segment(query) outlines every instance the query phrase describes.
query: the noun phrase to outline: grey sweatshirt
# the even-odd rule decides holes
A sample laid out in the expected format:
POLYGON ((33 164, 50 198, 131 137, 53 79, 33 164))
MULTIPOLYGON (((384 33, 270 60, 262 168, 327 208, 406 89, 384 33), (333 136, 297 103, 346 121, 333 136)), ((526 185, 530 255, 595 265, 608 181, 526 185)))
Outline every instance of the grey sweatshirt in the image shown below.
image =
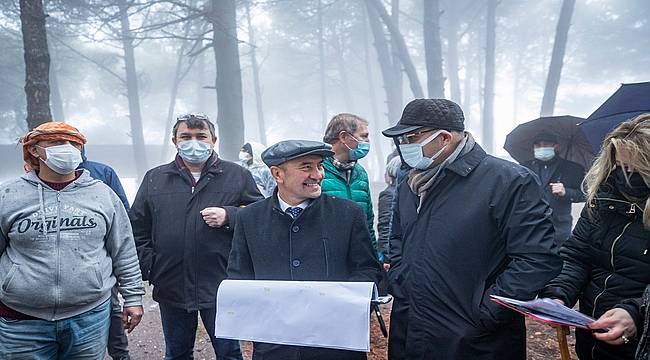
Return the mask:
POLYGON ((141 305, 144 292, 131 226, 125 209, 117 195, 106 184, 91 178, 86 169, 80 177, 60 191, 55 191, 42 182, 33 171, 15 180, 0 185, 0 301, 9 307, 24 314, 51 321, 63 319, 89 311, 110 298, 112 287, 116 284, 125 301, 125 306, 141 305))

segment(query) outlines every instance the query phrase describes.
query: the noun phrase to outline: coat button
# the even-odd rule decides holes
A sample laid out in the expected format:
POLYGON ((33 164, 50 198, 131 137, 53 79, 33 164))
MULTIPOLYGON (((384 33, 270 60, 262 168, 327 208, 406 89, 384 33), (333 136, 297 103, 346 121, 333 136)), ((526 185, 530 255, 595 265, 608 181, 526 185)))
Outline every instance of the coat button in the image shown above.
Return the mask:
POLYGON ((615 209, 614 208, 614 206, 613 205, 609 205, 608 209, 609 208, 611 210, 615 209))
POLYGON ((301 261, 297 259, 294 259, 292 262, 292 266, 295 267, 299 267, 301 263, 301 261))
POLYGON ((297 233, 299 230, 299 226, 295 225, 297 226, 293 226, 292 228, 292 232, 297 233))

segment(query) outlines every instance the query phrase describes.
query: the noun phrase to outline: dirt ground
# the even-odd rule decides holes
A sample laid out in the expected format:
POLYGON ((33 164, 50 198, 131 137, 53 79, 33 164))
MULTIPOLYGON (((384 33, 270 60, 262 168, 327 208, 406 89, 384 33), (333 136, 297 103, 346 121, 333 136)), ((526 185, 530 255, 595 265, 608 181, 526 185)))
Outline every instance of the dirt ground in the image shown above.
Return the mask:
MULTIPOLYGON (((145 315, 142 322, 129 337, 129 349, 133 360, 141 360, 162 359, 164 354, 164 343, 158 305, 150 298, 151 288, 147 288, 147 294, 145 298, 145 315)), ((528 360, 539 360, 560 359, 555 329, 532 321, 527 321, 527 332, 528 360)), ((371 321, 371 351, 368 355, 368 360, 387 360, 387 341, 382 335, 374 315, 371 321)), ((198 360, 213 360, 215 357, 206 332, 201 324, 196 338, 194 358, 198 360)), ((250 360, 252 347, 249 342, 241 342, 244 358, 250 360)), ((388 326, 390 318, 390 305, 386 305, 381 309, 385 321, 388 326)), ((577 359, 573 350, 575 342, 572 334, 568 339, 572 354, 572 359, 577 359)), ((107 356, 107 360, 111 359, 107 356)))

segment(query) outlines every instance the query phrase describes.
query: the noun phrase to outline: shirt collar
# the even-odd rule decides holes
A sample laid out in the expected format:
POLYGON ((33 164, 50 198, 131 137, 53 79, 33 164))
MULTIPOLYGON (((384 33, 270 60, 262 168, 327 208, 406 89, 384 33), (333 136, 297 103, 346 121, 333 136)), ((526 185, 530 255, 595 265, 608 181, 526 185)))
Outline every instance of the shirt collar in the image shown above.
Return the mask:
MULTIPOLYGON (((285 212, 288 208, 293 207, 287 203, 280 197, 279 193, 278 192, 277 196, 281 210, 284 212, 285 212)), ((294 207, 298 207, 304 210, 308 205, 309 204, 309 200, 306 200, 296 206, 294 207)))

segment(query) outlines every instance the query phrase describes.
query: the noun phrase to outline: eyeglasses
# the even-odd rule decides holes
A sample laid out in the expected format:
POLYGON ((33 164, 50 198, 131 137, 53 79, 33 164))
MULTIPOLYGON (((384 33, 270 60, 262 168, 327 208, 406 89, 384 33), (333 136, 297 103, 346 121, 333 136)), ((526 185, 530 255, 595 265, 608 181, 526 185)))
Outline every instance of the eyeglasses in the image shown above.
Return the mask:
POLYGON ((210 121, 209 120, 208 116, 200 113, 189 113, 187 114, 179 115, 176 119, 177 123, 179 121, 185 121, 193 119, 204 120, 210 121))
POLYGON ((397 142, 400 144, 409 144, 415 142, 415 140, 419 139, 423 134, 429 133, 435 131, 432 129, 424 129, 426 130, 421 130, 413 133, 402 135, 397 137, 397 142))

